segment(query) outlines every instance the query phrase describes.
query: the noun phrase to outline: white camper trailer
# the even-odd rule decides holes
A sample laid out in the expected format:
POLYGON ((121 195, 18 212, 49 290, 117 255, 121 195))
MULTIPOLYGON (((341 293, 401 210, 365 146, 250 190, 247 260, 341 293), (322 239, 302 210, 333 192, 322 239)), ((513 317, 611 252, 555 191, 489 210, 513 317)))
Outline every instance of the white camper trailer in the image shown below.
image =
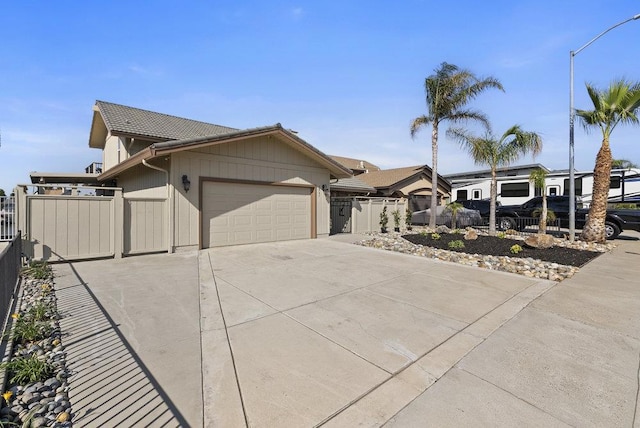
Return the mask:
MULTIPOLYGON (((540 195, 540 190, 535 188, 529 180, 529 174, 524 175, 501 176, 497 177, 497 200, 504 205, 522 204, 533 197, 540 195)), ((640 202, 640 169, 632 168, 628 169, 612 169, 609 196, 609 202, 640 202)), ((473 178, 461 177, 448 179, 452 185, 452 201, 457 201, 473 199, 488 199, 490 195, 490 177, 473 178)), ((545 190, 546 194, 550 196, 563 195, 569 195, 569 171, 550 171, 547 176, 545 190)), ((593 181, 593 171, 576 171, 575 175, 575 195, 582 200, 583 206, 588 207, 591 201, 593 181)))

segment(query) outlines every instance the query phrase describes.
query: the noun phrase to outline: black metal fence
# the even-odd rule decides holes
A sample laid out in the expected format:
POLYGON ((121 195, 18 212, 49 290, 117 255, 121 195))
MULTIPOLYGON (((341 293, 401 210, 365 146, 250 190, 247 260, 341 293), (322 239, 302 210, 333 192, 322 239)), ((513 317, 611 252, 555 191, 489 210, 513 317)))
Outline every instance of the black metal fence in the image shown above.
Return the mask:
MULTIPOLYGON (((520 235, 524 236, 537 233, 539 229, 539 218, 531 217, 520 217, 516 218, 510 217, 496 217, 496 229, 499 231, 504 231, 508 230, 515 231, 520 235)), ((562 236, 563 232, 561 228, 561 219, 547 220, 546 233, 558 236, 562 236)), ((479 229, 488 230, 489 220, 488 218, 483 218, 482 226, 473 226, 479 229)))
POLYGON ((22 243, 20 231, 18 232, 12 241, 5 244, 6 246, 0 252, 0 323, 4 326, 11 306, 18 282, 21 266, 22 243))

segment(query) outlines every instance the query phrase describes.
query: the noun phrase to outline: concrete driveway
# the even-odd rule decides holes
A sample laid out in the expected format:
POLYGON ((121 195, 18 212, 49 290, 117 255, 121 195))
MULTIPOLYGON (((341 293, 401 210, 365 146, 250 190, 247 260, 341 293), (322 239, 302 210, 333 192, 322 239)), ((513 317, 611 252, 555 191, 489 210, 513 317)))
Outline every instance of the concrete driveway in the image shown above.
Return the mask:
POLYGON ((335 242, 335 238, 221 248, 181 254, 166 254, 55 265, 58 304, 71 378, 71 398, 77 426, 230 426, 401 426, 639 426, 640 290, 636 269, 640 262, 640 234, 632 234, 612 252, 596 258, 571 279, 555 283, 335 242))
POLYGON ((493 332, 554 284, 549 282, 335 242, 329 239, 320 239, 213 249, 200 252, 200 274, 203 327, 204 418, 206 426, 374 426, 383 424, 415 399, 493 332))

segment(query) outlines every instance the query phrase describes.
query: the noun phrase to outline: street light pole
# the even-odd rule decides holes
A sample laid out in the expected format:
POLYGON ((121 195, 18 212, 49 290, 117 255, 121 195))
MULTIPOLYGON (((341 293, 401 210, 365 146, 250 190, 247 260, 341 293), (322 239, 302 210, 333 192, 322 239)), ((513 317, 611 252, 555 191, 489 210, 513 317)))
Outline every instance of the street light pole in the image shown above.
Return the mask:
POLYGON ((640 19, 640 13, 633 16, 612 26, 599 34, 584 45, 575 51, 570 51, 570 101, 569 144, 569 239, 572 243, 575 239, 575 187, 574 158, 574 124, 575 120, 574 97, 574 57, 579 53, 605 34, 617 27, 631 21, 640 19))

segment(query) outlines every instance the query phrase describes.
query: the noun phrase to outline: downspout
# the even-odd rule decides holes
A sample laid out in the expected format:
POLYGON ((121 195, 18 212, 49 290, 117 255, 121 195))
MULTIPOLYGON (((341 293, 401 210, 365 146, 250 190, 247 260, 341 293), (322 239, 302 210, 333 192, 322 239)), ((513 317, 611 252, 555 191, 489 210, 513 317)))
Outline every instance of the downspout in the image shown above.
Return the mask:
POLYGON ((160 171, 165 173, 166 177, 167 200, 168 206, 168 252, 169 254, 173 252, 174 234, 173 216, 172 215, 173 211, 173 207, 170 187, 169 176, 169 171, 165 169, 159 167, 148 163, 145 158, 141 161, 143 165, 149 168, 160 171))

